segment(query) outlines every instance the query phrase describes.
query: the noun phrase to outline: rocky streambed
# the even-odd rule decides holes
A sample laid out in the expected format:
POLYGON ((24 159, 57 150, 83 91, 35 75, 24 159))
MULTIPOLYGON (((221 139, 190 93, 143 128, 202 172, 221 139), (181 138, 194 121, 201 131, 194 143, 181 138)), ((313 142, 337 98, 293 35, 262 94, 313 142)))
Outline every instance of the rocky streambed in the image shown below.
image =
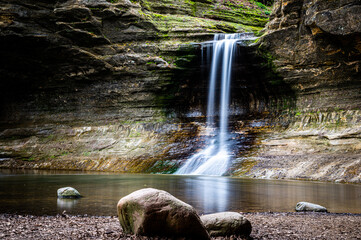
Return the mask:
POLYGON ((247 213, 225 212, 199 216, 193 207, 164 191, 150 188, 146 188, 132 193, 120 199, 117 206, 118 216, 96 216, 80 215, 76 216, 67 214, 66 211, 55 216, 43 216, 8 214, 0 214, 0 238, 5 239, 120 239, 175 239, 169 236, 185 237, 189 239, 211 239, 232 239, 358 239, 361 225, 361 214, 342 214, 328 213, 321 206, 304 202, 297 204, 296 209, 302 205, 311 207, 312 209, 302 209, 307 212, 286 213, 260 212, 247 213), (315 211, 316 207, 323 212, 309 212, 310 210, 315 211))
MULTIPOLYGON (((54 216, 38 216, 30 215, 0 214, 0 237, 3 239, 162 239, 128 235, 124 234, 116 216, 73 216, 65 214, 54 216)), ((250 237, 254 239, 354 239, 358 239, 361 226, 361 215, 357 214, 305 213, 241 213, 252 222, 253 230, 250 237)), ((238 239, 235 237, 227 238, 212 238, 215 239, 238 239)))

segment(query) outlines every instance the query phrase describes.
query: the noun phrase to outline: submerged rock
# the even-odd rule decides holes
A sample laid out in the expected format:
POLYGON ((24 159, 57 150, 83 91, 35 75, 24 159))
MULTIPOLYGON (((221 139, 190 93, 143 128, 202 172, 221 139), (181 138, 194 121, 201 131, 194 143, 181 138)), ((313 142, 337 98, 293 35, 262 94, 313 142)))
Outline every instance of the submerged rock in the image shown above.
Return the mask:
POLYGON ((210 238, 199 217, 194 208, 164 191, 151 188, 146 188, 134 192, 120 199, 117 206, 118 215, 119 221, 125 233, 147 236, 183 237, 191 239, 208 239, 210 238))
POLYGON ((214 236, 229 236, 234 235, 238 236, 240 235, 245 236, 249 236, 252 230, 251 223, 243 216, 239 213, 235 212, 222 212, 218 213, 210 214, 201 216, 201 220, 212 238, 214 236))
POLYGON ((58 198, 80 198, 82 197, 78 191, 74 188, 70 187, 65 187, 61 188, 57 190, 57 194, 58 198))
POLYGON ((327 212, 327 209, 324 207, 320 205, 312 203, 306 202, 297 202, 295 210, 298 211, 305 211, 322 212, 327 212))

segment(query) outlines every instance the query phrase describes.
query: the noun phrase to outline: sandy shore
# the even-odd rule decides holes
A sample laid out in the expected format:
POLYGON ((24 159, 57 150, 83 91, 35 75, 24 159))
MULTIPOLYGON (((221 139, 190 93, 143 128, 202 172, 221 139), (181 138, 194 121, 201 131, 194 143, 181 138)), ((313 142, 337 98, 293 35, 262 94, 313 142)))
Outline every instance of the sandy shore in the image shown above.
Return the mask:
MULTIPOLYGON (((72 216, 68 215, 46 216, 41 216, 4 214, 0 214, 0 239, 161 239, 155 238, 137 237, 123 234, 117 218, 113 216, 104 217, 100 216, 72 216)), ((253 228, 250 239, 338 239, 361 239, 361 214, 299 213, 247 213, 243 214, 251 221, 253 228)), ((215 238, 218 239, 238 239, 234 237, 228 238, 215 238)))

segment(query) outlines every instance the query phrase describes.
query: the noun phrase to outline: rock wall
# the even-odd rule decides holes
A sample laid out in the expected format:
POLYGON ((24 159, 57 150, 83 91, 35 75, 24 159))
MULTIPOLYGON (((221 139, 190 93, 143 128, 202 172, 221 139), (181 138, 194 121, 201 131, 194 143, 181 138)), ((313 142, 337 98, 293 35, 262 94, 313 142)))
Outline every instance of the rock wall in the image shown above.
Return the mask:
POLYGON ((357 0, 334 1, 318 0, 299 0, 295 1, 279 0, 275 4, 265 34, 259 42, 260 51, 272 63, 275 70, 291 88, 295 94, 295 108, 287 112, 291 115, 285 116, 290 123, 286 129, 273 129, 268 133, 261 134, 258 147, 250 157, 240 158, 243 168, 239 171, 239 175, 268 178, 288 178, 361 182, 361 46, 361 2, 357 0))
POLYGON ((210 40, 216 32, 260 31, 268 20, 269 8, 251 2, 226 1, 150 0, 45 0, 0 0, 0 160, 1 167, 18 167, 52 169, 105 170, 126 172, 171 171, 174 159, 182 159, 195 149, 194 138, 201 126, 176 118, 193 106, 201 105, 192 97, 192 89, 200 74, 193 70, 199 66, 194 52, 197 46, 189 43, 210 40))
MULTIPOLYGON (((269 8, 250 1, 164 0, 160 1, 144 0, 135 1, 121 0, 54 0, 50 1, 18 0, 0 0, 0 167, 17 167, 49 169, 98 170, 125 172, 171 172, 188 156, 203 144, 202 137, 206 84, 202 79, 197 42, 211 39, 215 32, 260 31, 268 20, 269 8)), ((335 1, 317 0, 277 0, 263 35, 254 48, 240 50, 245 57, 236 64, 236 71, 242 71, 235 80, 232 95, 232 107, 243 113, 232 118, 234 137, 239 146, 232 170, 235 175, 262 178, 283 178, 361 182, 361 96, 360 55, 361 47, 360 2, 356 0, 335 1), (268 63, 264 65, 253 49, 257 51, 268 63)))

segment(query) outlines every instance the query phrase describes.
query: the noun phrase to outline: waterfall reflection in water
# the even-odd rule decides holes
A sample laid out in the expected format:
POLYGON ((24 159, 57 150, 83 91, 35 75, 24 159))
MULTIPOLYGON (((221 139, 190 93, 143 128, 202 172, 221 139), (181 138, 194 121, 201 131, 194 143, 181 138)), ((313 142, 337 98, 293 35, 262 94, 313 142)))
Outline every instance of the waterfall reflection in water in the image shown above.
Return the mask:
POLYGON ((227 211, 229 208, 229 178, 211 177, 204 176, 196 179, 190 178, 185 180, 186 185, 185 189, 185 193, 188 199, 197 199, 198 202, 197 205, 200 205, 203 210, 203 212, 207 213, 227 211))
POLYGON ((355 184, 343 184, 297 181, 244 179, 215 176, 152 175, 140 174, 77 174, 73 172, 60 174, 55 172, 38 171, 37 173, 15 174, 7 174, 5 170, 0 170, 0 213, 10 213, 44 215, 54 215, 65 210, 70 214, 107 215, 117 215, 116 205, 120 198, 142 188, 150 187, 167 191, 174 196, 191 205, 201 214, 212 213, 222 211, 229 211, 250 212, 254 211, 265 212, 269 211, 280 212, 294 211, 295 204, 300 201, 314 202, 327 207, 330 212, 338 212, 361 213, 361 185, 355 184), (65 186, 71 186, 77 189, 84 197, 73 202, 57 201, 57 189, 65 186))

